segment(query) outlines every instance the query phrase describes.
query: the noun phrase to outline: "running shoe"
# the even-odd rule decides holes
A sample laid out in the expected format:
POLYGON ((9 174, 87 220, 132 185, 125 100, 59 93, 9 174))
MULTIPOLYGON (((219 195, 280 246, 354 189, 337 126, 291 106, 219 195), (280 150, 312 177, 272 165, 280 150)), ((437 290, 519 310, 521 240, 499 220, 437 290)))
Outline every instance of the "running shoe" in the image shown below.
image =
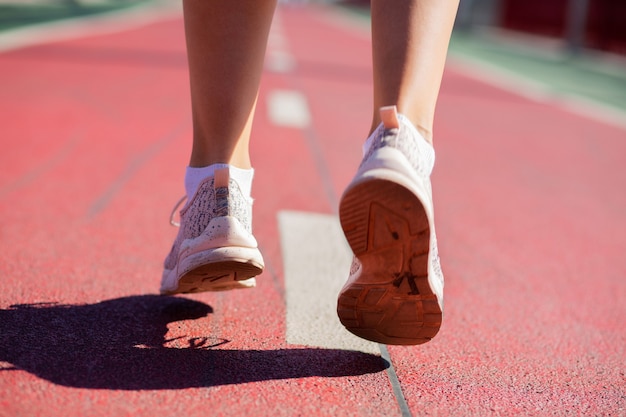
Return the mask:
POLYGON ((354 256, 349 278, 339 295, 337 310, 340 321, 348 330, 359 337, 380 343, 395 345, 414 345, 429 342, 438 332, 442 322, 444 282, 439 260, 435 233, 430 175, 434 164, 434 150, 406 117, 397 113, 395 106, 380 108, 382 122, 364 144, 364 158, 355 176, 342 196, 339 209, 341 225, 354 256))
POLYGON ((264 262, 251 229, 252 211, 252 200, 243 195, 236 181, 230 177, 228 168, 216 170, 214 177, 208 178, 201 182, 195 194, 180 211, 180 229, 170 252, 165 261, 161 285, 161 294, 192 293, 207 291, 219 291, 253 287, 257 284, 254 277, 263 272, 264 262))

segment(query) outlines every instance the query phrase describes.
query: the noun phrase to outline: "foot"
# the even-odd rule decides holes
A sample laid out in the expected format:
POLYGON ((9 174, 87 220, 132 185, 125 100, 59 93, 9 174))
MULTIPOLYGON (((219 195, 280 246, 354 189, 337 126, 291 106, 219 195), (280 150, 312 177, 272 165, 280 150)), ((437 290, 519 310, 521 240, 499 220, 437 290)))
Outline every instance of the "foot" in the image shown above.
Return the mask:
POLYGON ((255 287, 255 277, 261 273, 265 266, 255 238, 251 232, 252 199, 243 195, 236 181, 230 177, 228 168, 216 170, 214 177, 208 178, 201 182, 196 192, 180 212, 180 229, 170 253, 165 260, 161 286, 161 294, 191 293, 207 291, 217 291, 255 287))
POLYGON ((364 145, 364 158, 354 178, 342 196, 339 209, 342 229, 355 256, 349 278, 339 295, 337 311, 341 322, 349 331, 362 338, 384 344, 413 345, 427 342, 437 334, 441 326, 443 306, 443 276, 439 262, 434 225, 430 175, 434 162, 434 151, 431 145, 422 138, 413 125, 392 106, 380 109, 382 122, 364 145))

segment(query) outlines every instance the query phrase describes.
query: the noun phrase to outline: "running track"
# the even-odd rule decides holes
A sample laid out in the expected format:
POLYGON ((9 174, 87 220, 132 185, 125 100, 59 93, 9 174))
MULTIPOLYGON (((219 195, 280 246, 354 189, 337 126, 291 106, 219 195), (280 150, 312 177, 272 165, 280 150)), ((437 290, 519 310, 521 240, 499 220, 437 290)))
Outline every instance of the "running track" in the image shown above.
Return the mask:
POLYGON ((534 101, 468 76, 461 67, 449 66, 443 84, 436 124, 437 162, 433 180, 441 256, 446 277, 446 310, 442 331, 430 344, 414 347, 382 347, 391 364, 380 357, 381 347, 343 338, 318 320, 325 302, 309 278, 345 277, 346 256, 335 222, 336 202, 360 160, 360 146, 370 118, 370 53, 367 33, 333 8, 281 8, 270 45, 255 125, 253 156, 256 169, 254 227, 268 265, 255 290, 181 297, 157 297, 162 261, 176 232, 168 223, 169 212, 180 194, 191 134, 184 41, 180 16, 122 31, 36 45, 0 54, 0 167, 0 416, 306 415, 345 416, 453 415, 626 415, 626 191, 626 131, 546 102, 534 101), (284 108, 300 110, 283 120, 272 115, 284 108))

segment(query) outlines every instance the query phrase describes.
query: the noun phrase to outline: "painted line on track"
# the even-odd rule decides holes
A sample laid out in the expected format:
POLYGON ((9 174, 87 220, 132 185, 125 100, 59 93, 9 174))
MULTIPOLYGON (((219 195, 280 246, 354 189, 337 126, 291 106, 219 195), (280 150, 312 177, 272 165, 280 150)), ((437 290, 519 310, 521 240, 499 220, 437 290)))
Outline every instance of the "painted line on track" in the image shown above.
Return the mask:
POLYGON ((158 140, 153 142, 131 159, 119 176, 112 181, 108 187, 90 206, 86 215, 87 220, 91 220, 103 211, 118 194, 123 187, 132 179, 139 170, 145 166, 147 162, 164 149, 169 144, 178 138, 186 129, 190 129, 189 123, 185 120, 158 140))
POLYGON ((412 415, 409 407, 405 397, 399 380, 394 368, 392 364, 392 360, 386 345, 379 344, 380 351, 381 353, 381 357, 387 361, 390 365, 387 369, 387 373, 397 402, 401 412, 402 417, 411 417, 412 415))
POLYGON ((272 124, 276 126, 304 129, 310 125, 311 119, 306 97, 303 93, 293 90, 273 90, 268 93, 267 99, 268 111, 268 116, 272 124))
POLYGON ((375 343, 363 340, 349 333, 340 323, 336 311, 336 302, 338 294, 347 278, 353 254, 344 239, 337 216, 311 213, 288 211, 280 211, 278 215, 280 236, 283 255, 285 280, 287 312, 287 343, 292 344, 332 349, 354 350, 374 354, 380 354, 380 347, 375 343))
MULTIPOLYGON (((390 364, 386 371, 395 399, 403 417, 412 416, 386 346, 358 338, 347 331, 340 323, 336 313, 337 296, 348 276, 353 255, 343 235, 337 215, 328 215, 288 211, 278 212, 278 222, 284 267, 286 314, 286 343, 333 349, 351 350, 380 355, 390 364)), ((270 92, 268 100, 268 117, 275 125, 300 128, 305 135, 314 158, 330 204, 336 208, 338 203, 326 161, 319 147, 319 139, 314 128, 305 95, 296 89, 270 92)), ((265 65, 267 70, 288 75, 297 65, 297 61, 290 53, 280 20, 280 15, 277 10, 270 33, 265 65)), ((298 85, 297 79, 291 78, 292 84, 298 85)), ((352 34, 361 34, 355 29, 352 34)))
POLYGON ((389 363, 386 373, 402 417, 412 416, 386 345, 367 341, 351 334, 340 324, 336 311, 336 302, 338 294, 347 278, 353 255, 344 237, 337 216, 303 212, 281 211, 278 215, 280 236, 284 266, 286 302, 286 340, 288 344, 302 345, 330 349, 350 350, 379 355, 389 363))
POLYGON ((43 161, 33 168, 25 173, 19 176, 12 182, 0 188, 0 201, 7 195, 38 180, 43 177, 49 172, 55 168, 68 158, 74 150, 79 142, 83 139, 83 135, 77 132, 70 136, 68 140, 49 158, 43 161))
POLYGON ((293 56, 289 51, 287 38, 284 35, 280 13, 277 11, 274 16, 270 32, 268 38, 264 65, 267 70, 277 73, 288 73, 294 70, 296 62, 293 56))

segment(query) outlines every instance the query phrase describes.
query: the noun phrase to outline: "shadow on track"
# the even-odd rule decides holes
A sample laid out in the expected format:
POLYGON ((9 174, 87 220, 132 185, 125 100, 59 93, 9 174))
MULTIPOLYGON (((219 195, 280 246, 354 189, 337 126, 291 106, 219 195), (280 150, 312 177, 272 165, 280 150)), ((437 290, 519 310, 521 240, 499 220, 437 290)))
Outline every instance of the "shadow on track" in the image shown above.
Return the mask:
POLYGON ((165 347, 173 341, 166 340, 167 324, 178 321, 198 319, 212 313, 212 308, 206 304, 184 298, 144 295, 107 300, 99 303, 82 305, 36 304, 15 305, 0 311, 0 360, 12 364, 0 371, 5 372, 20 369, 59 385, 82 388, 131 390, 178 389, 224 385, 270 380, 312 377, 335 377, 367 374, 384 370, 390 365, 380 357, 358 352, 327 349, 303 348, 268 350, 221 350, 228 341, 217 337, 197 337, 179 341, 182 348, 165 347))

